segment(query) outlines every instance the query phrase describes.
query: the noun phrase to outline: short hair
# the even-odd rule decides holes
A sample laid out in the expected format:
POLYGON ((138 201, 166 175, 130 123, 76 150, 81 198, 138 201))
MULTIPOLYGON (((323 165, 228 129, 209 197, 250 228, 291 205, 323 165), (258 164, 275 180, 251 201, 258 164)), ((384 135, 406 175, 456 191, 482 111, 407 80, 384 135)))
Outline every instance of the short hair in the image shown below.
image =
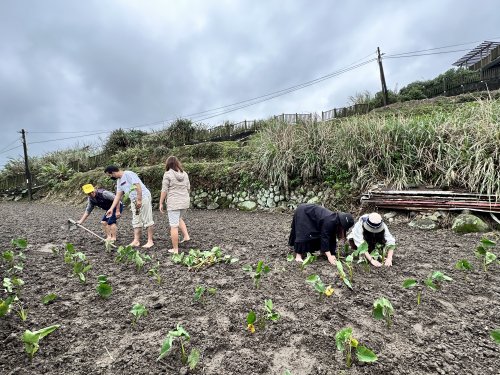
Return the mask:
POLYGON ((167 171, 171 169, 178 172, 183 172, 182 164, 180 162, 175 156, 169 156, 166 162, 165 168, 166 170, 167 171))
POLYGON ((120 169, 116 166, 114 165, 110 165, 106 167, 104 171, 106 174, 110 174, 114 172, 118 172, 119 170, 120 169))

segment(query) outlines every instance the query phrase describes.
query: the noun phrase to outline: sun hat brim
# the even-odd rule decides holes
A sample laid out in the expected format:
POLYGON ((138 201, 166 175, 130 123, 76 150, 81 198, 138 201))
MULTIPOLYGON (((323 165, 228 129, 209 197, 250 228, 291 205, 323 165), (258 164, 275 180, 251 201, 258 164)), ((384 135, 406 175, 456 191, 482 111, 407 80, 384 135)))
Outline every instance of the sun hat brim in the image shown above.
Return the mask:
POLYGON ((370 226, 366 221, 364 222, 363 223, 363 228, 368 231, 372 233, 379 233, 384 230, 384 225, 382 221, 377 227, 374 227, 370 226))

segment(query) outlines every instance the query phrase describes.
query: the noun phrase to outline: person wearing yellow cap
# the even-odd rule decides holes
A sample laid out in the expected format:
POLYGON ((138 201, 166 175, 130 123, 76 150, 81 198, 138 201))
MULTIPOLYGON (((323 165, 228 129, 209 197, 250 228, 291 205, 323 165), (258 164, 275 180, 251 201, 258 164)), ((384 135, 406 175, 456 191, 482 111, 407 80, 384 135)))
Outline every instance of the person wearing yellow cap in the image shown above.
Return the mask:
POLYGON ((395 239, 382 219, 381 215, 373 211, 373 213, 362 215, 353 227, 352 231, 348 234, 347 238, 352 249, 356 250, 363 242, 367 242, 368 246, 368 252, 363 253, 366 258, 373 266, 378 267, 382 266, 382 264, 370 254, 377 249, 377 244, 384 251, 388 251, 383 264, 388 267, 392 266, 392 262, 393 254, 396 243, 395 239))
MULTIPOLYGON (((115 194, 102 188, 97 189, 91 184, 87 184, 82 187, 83 192, 88 195, 88 202, 85 211, 80 220, 77 221, 78 224, 82 224, 89 217, 95 206, 99 207, 107 212, 111 207, 115 198, 115 194)), ((101 220, 103 230, 106 235, 106 239, 110 241, 116 241, 117 228, 116 223, 118 218, 120 217, 123 210, 123 203, 120 202, 110 216, 106 212, 101 220)))

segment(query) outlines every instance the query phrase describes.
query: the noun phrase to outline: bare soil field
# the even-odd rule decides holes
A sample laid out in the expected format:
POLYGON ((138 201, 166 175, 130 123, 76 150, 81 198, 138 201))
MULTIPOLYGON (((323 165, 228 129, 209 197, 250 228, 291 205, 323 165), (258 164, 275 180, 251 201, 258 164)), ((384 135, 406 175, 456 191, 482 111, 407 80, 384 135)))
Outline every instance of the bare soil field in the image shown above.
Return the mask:
MULTIPOLYGON (((186 221, 193 240, 181 249, 198 248, 206 251, 218 245, 224 253, 240 259, 235 264, 218 264, 195 273, 172 262, 168 253, 167 219, 156 210, 155 246, 147 252, 160 264, 161 286, 146 272, 148 265, 138 272, 132 264, 116 263, 114 254, 105 252, 104 245, 83 230, 63 230, 67 218, 79 219, 83 208, 35 203, 0 203, 0 250, 9 250, 11 238, 26 237, 29 243, 22 278, 26 284, 21 298, 29 313, 24 323, 14 312, 0 320, 0 374, 256 374, 283 374, 287 369, 293 375, 367 374, 499 374, 500 348, 489 336, 491 330, 500 328, 500 267, 495 263, 486 275, 473 253, 481 235, 457 235, 446 229, 424 232, 409 228, 403 220, 389 227, 398 241, 393 267, 365 270, 360 266, 355 267, 353 290, 347 289, 337 275, 336 269, 321 257, 302 272, 296 262, 287 262, 287 241, 292 214, 258 212, 246 213, 232 210, 190 211, 186 221), (355 363, 347 370, 341 353, 335 348, 335 332, 350 325, 357 339, 378 354, 378 361, 371 364, 355 363), (197 348, 201 355, 197 369, 191 370, 181 363, 178 343, 162 360, 157 361, 164 338, 179 322, 192 335, 186 349, 197 348), (416 305, 416 289, 402 289, 403 280, 410 277, 421 280, 437 269, 454 279, 436 292, 423 288, 421 305, 416 305), (63 244, 72 242, 78 250, 85 253, 93 267, 89 272, 86 283, 81 283, 63 260, 63 244), (246 317, 249 309, 263 314, 264 300, 271 298, 281 319, 252 334, 246 330, 246 317), (60 323, 60 328, 43 339, 32 361, 25 352, 20 337, 26 329, 34 330, 60 323), (395 308, 393 323, 390 328, 372 317, 373 300, 386 296, 395 308), (256 264, 259 259, 271 266, 271 272, 263 277, 260 288, 256 289, 249 274, 242 270, 243 265, 256 264), (318 274, 325 283, 334 287, 335 294, 320 300, 305 278, 312 274, 318 274), (97 275, 106 274, 113 288, 112 296, 104 300, 96 293, 97 275), (150 313, 133 325, 130 311, 133 303, 143 303, 150 313), (196 285, 216 288, 216 294, 207 296, 203 304, 193 300, 196 285), (467 274, 454 268, 456 260, 467 258, 475 268, 467 274), (53 292, 59 297, 52 303, 44 305, 40 298, 53 292), (50 250, 53 245, 62 250, 57 256, 50 250)), ((119 240, 124 246, 132 240, 131 214, 127 211, 119 222, 119 240)), ((99 233, 102 211, 92 213, 86 225, 99 233)), ((3 276, 7 267, 2 263, 0 270, 3 276)), ((494 251, 498 255, 498 244, 494 251)))

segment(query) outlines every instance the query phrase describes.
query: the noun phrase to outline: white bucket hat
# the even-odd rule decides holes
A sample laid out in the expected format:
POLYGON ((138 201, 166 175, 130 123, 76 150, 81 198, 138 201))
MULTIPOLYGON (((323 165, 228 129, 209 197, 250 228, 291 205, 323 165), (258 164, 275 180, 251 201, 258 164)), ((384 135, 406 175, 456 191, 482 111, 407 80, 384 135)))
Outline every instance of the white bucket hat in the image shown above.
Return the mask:
POLYGON ((363 228, 368 231, 372 233, 380 233, 383 229, 384 231, 384 227, 381 215, 377 213, 370 213, 365 221, 363 221, 363 228))

